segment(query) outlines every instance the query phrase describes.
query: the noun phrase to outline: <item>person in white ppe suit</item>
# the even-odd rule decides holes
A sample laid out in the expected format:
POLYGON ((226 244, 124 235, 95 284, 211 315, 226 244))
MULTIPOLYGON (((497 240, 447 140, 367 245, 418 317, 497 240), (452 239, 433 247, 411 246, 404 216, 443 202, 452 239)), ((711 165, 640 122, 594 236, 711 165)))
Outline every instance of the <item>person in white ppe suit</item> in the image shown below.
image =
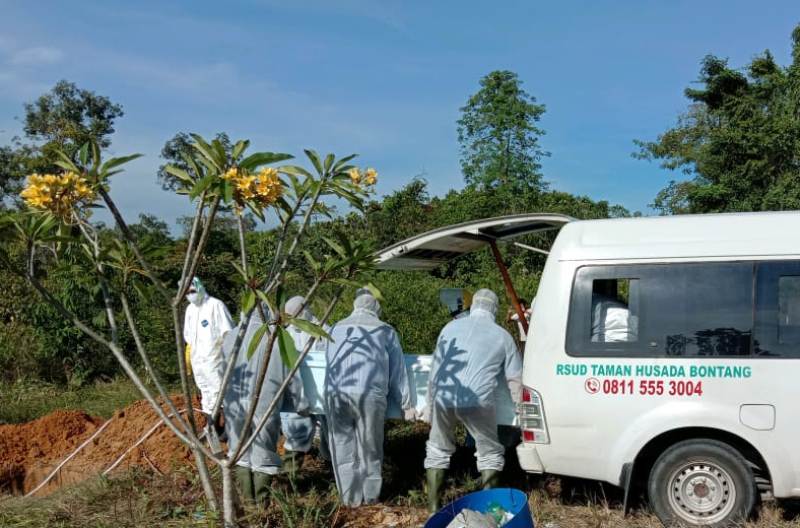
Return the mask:
POLYGON ((379 319, 380 305, 376 298, 366 290, 359 290, 353 303, 354 309, 348 317, 334 325, 330 333, 332 341, 328 343, 326 355, 325 403, 329 430, 329 445, 336 482, 341 502, 348 507, 377 502, 381 490, 385 415, 389 398, 398 401, 406 420, 415 420, 415 412, 399 337, 395 329, 379 319))
MULTIPOLYGON (((244 339, 235 360, 233 371, 223 399, 224 406, 225 428, 228 438, 229 457, 233 455, 240 443, 246 441, 263 416, 288 374, 289 369, 284 363, 276 343, 270 356, 265 378, 251 428, 242 435, 242 430, 256 386, 256 378, 266 359, 270 332, 264 334, 252 356, 248 360, 247 353, 258 329, 263 325, 262 311, 257 309, 253 314, 247 328, 244 339)), ((269 495, 271 479, 281 471, 281 459, 277 451, 280 429, 280 409, 284 406, 295 409, 299 414, 306 414, 308 410, 300 376, 296 375, 262 429, 237 463, 234 474, 240 495, 246 500, 263 504, 269 495)), ((226 336, 223 348, 226 363, 231 356, 237 332, 233 331, 226 336)), ((262 305, 262 310, 270 317, 269 310, 262 305)))
POLYGON ((233 323, 230 313, 222 301, 209 295, 198 277, 194 277, 188 290, 186 297, 189 302, 185 314, 183 333, 184 340, 189 348, 189 361, 195 382, 200 391, 202 412, 210 415, 219 394, 223 367, 221 349, 224 336, 232 329, 233 323))
MULTIPOLYGON (((320 430, 320 454, 325 460, 330 460, 330 456, 327 446, 327 427, 324 415, 301 416, 295 412, 280 412, 281 428, 284 438, 284 448, 283 467, 286 472, 293 473, 301 467, 304 455, 311 450, 318 426, 320 430)), ((289 299, 285 304, 284 311, 289 316, 306 320, 318 325, 318 321, 314 316, 309 308, 305 306, 307 300, 302 296, 296 296, 289 299)), ((297 352, 304 350, 311 336, 306 332, 294 325, 289 325, 286 329, 293 338, 297 352)), ((318 338, 313 345, 315 351, 325 352, 326 341, 318 338)), ((325 331, 329 330, 326 324, 325 331)))
MULTIPOLYGON (((594 290, 592 294, 592 325, 591 342, 636 342, 638 338, 638 318, 635 314, 636 310, 632 311, 630 306, 621 300, 618 291, 617 280, 613 279, 594 280, 594 290)), ((629 298, 634 299, 638 298, 638 281, 630 281, 631 294, 629 298)))
POLYGON ((497 486, 504 463, 504 447, 498 440, 495 390, 501 380, 506 380, 514 402, 518 403, 521 397, 522 362, 513 337, 495 321, 498 307, 498 297, 490 289, 480 289, 473 297, 469 316, 451 321, 443 329, 438 337, 431 368, 428 397, 431 429, 427 443, 424 465, 427 471, 429 510, 439 510, 439 493, 455 449, 455 427, 460 421, 475 440, 477 463, 485 489, 497 486))

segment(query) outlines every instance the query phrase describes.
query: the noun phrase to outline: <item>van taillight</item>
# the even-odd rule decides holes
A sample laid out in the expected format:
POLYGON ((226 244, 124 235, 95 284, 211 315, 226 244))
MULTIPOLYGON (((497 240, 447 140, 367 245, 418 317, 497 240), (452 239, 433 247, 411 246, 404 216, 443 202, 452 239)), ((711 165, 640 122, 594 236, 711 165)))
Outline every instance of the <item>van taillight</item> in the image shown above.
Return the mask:
POLYGON ((549 439, 541 395, 535 390, 528 387, 523 387, 522 397, 522 401, 519 405, 519 412, 520 426, 522 433, 522 438, 523 442, 545 444, 549 443, 549 439))

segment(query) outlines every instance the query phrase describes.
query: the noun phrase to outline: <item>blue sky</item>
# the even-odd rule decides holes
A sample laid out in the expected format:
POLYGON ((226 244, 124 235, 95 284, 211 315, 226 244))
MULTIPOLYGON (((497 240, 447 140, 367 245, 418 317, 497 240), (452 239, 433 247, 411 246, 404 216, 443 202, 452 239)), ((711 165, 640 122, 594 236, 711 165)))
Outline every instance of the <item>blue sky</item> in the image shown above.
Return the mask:
POLYGON ((21 132, 22 105, 48 89, 59 79, 68 79, 122 104, 126 114, 118 123, 112 146, 114 154, 145 153, 115 182, 112 191, 127 215, 152 212, 170 221, 191 211, 186 200, 161 191, 154 178, 162 144, 178 130, 210 134, 222 129, 235 138, 251 138, 255 148, 301 154, 304 147, 340 154, 361 153, 361 164, 377 167, 381 175, 378 192, 384 195, 423 173, 434 195, 462 186, 455 129, 459 110, 484 74, 497 68, 517 71, 526 89, 548 108, 540 125, 548 132, 541 142, 553 155, 544 161, 545 179, 557 189, 606 200, 648 213, 647 204, 670 179, 681 176, 631 158, 634 139, 651 139, 673 124, 686 105, 682 90, 697 78, 701 58, 709 52, 728 58, 738 67, 766 48, 782 63, 789 61, 791 30, 800 20, 800 7, 795 0, 761 2, 730 0, 682 1, 506 1, 484 2, 446 1, 286 0, 161 2, 123 1, 29 2, 0 0, 0 145, 21 132))

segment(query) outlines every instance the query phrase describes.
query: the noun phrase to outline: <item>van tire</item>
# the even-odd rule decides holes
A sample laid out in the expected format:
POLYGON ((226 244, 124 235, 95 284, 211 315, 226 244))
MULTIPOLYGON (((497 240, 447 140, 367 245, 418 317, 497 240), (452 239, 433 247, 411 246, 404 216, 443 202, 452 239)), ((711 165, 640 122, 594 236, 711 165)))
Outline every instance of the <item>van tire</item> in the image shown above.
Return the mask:
POLYGON ((693 439, 676 443, 660 455, 651 469, 648 482, 648 495, 652 509, 665 526, 709 526, 715 528, 738 526, 749 517, 756 503, 757 493, 755 478, 747 462, 739 451, 727 444, 713 439, 693 439))

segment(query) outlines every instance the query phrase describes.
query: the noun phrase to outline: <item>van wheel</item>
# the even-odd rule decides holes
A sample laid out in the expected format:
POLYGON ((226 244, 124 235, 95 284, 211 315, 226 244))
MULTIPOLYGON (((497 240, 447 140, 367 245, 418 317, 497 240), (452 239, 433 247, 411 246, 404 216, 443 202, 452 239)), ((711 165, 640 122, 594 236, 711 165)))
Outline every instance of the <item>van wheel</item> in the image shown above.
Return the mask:
POLYGON ((658 458, 650 473, 648 484, 648 491, 651 507, 665 526, 709 526, 718 528, 738 525, 750 515, 755 504, 757 492, 754 476, 746 461, 738 451, 725 443, 709 439, 694 439, 680 442, 670 447, 658 458))

